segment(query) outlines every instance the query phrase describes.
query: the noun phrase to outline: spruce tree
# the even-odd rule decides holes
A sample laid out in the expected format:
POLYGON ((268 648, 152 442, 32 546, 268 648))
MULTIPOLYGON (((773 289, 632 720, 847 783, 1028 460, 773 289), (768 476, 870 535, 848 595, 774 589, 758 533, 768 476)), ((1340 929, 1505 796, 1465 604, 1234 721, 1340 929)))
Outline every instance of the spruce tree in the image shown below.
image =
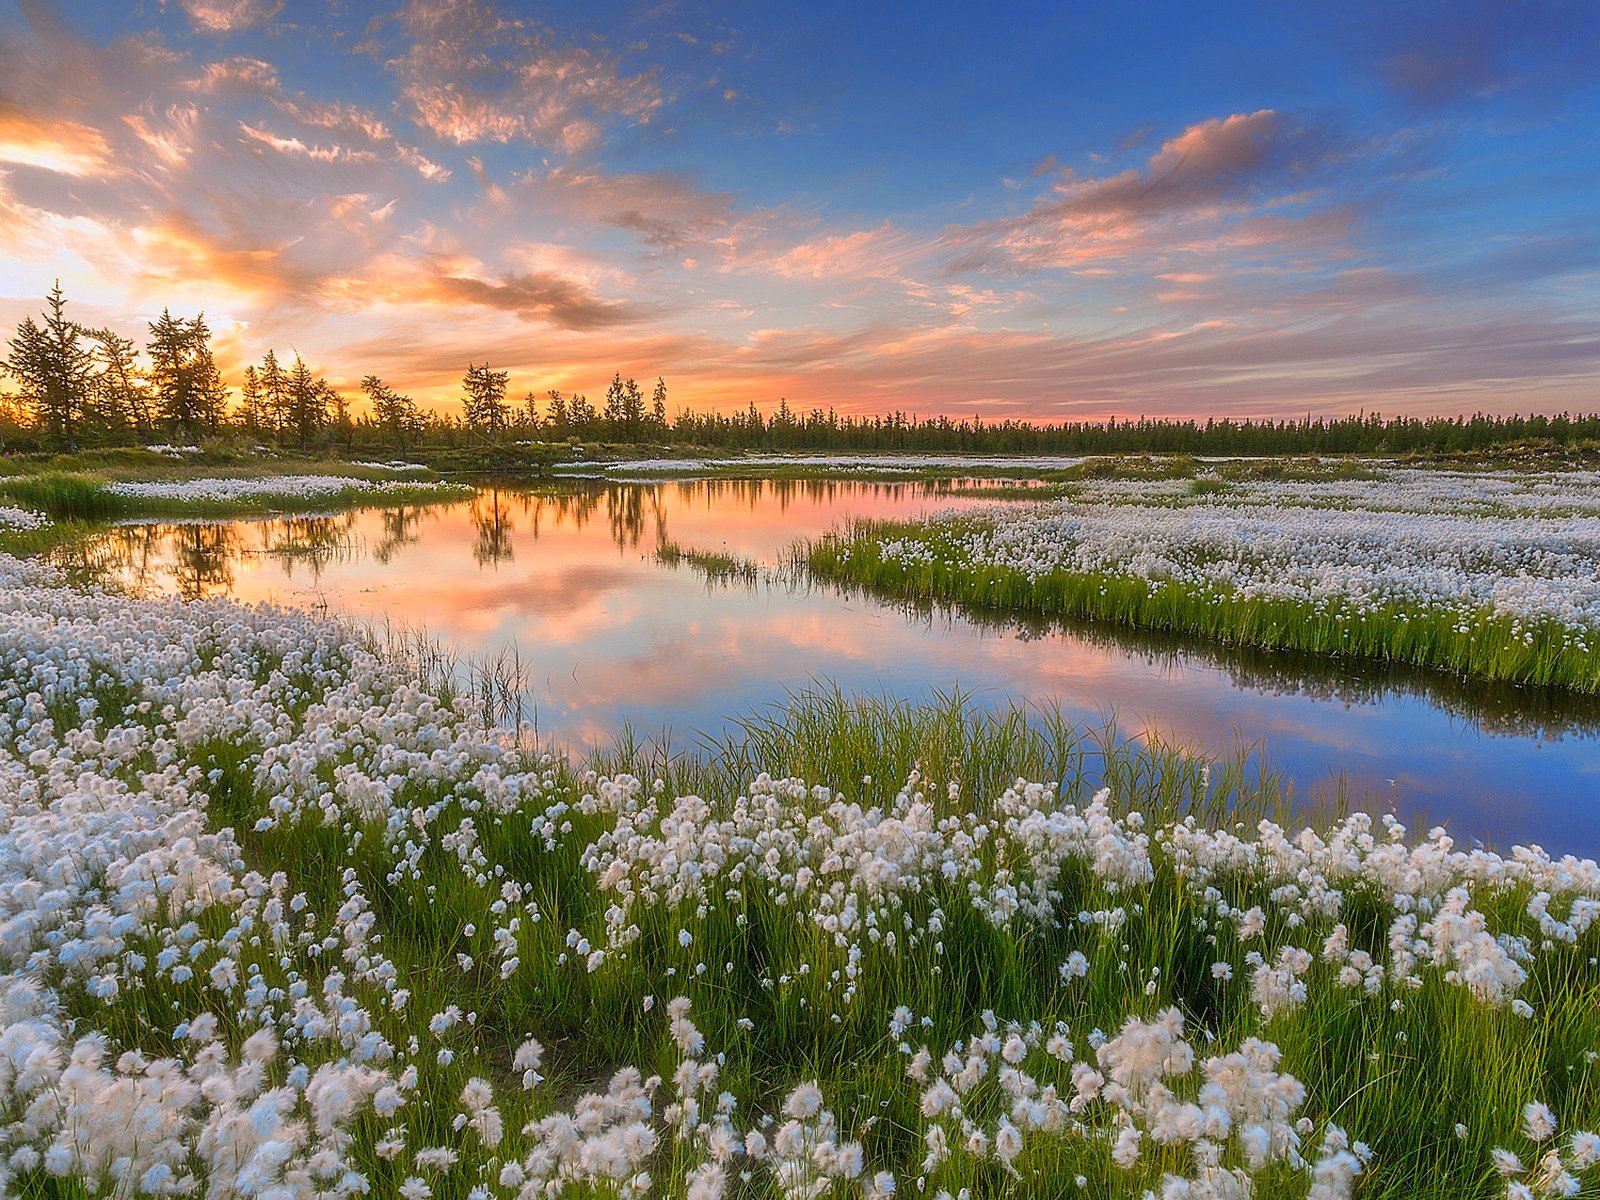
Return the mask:
POLYGON ((76 451, 83 421, 90 402, 93 373, 93 354, 84 344, 84 329, 65 315, 66 302, 58 279, 47 297, 42 325, 29 316, 19 325, 16 336, 11 340, 4 368, 18 381, 18 394, 33 420, 70 451, 76 451))
POLYGON ((387 385, 377 375, 367 375, 362 382, 362 387, 369 399, 374 424, 388 432, 398 447, 404 450, 418 427, 417 409, 410 397, 399 393, 387 385))
POLYGON ((666 403, 667 399, 667 388, 663 377, 658 377, 652 396, 651 422, 658 434, 665 434, 668 424, 666 403))
POLYGON ((246 365, 240 394, 239 425, 243 431, 253 437, 260 437, 266 430, 266 417, 264 395, 259 374, 254 365, 246 365))
POLYGON ((286 374, 287 415, 289 428, 293 431, 299 447, 305 449, 326 422, 326 384, 314 378, 310 369, 298 352, 293 365, 286 374))
POLYGON ((497 436, 503 431, 506 421, 505 399, 509 376, 508 372, 494 372, 486 362, 482 367, 470 363, 463 381, 465 419, 468 427, 480 433, 497 436))
POLYGON ((130 429, 141 439, 153 433, 154 415, 150 391, 137 366, 135 341, 108 329, 91 329, 86 334, 95 344, 94 356, 100 367, 94 379, 94 406, 97 419, 109 429, 130 429))
POLYGON ((289 426, 289 401, 287 377, 273 350, 269 348, 265 354, 259 376, 262 393, 264 428, 271 433, 281 442, 289 426))
POLYGON ((191 441, 204 434, 215 432, 220 426, 228 393, 214 360, 210 344, 211 334, 202 314, 190 320, 174 317, 165 307, 161 317, 150 325, 150 339, 147 350, 152 361, 150 376, 155 392, 157 416, 178 434, 191 441))

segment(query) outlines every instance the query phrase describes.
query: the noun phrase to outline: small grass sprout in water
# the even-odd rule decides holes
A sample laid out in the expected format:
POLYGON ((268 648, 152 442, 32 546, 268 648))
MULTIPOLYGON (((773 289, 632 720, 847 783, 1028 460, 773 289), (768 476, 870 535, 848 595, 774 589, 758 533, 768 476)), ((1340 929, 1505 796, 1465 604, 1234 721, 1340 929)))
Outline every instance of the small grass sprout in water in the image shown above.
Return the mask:
POLYGON ((761 568, 751 559, 724 551, 715 551, 683 547, 673 541, 663 541, 654 553, 657 561, 668 566, 686 565, 697 571, 710 583, 730 581, 753 583, 760 579, 761 568))

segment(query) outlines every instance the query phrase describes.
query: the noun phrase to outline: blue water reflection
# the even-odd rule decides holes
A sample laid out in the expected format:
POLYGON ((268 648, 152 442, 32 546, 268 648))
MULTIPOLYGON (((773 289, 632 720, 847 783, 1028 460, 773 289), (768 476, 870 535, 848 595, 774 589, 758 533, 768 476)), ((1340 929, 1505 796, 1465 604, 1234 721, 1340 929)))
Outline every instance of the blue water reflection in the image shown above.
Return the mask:
POLYGON ((1257 740, 1304 798, 1335 787, 1415 821, 1444 822, 1461 839, 1536 841, 1554 850, 1600 854, 1600 703, 1529 689, 1475 687, 1428 672, 1376 669, 1294 655, 1236 651, 1171 638, 913 608, 771 572, 755 583, 710 584, 690 567, 663 567, 653 556, 659 542, 734 552, 776 568, 790 544, 855 516, 907 516, 963 499, 964 485, 805 481, 684 481, 642 484, 571 484, 534 490, 487 490, 456 504, 257 521, 126 526, 102 533, 82 552, 132 586, 192 595, 227 593, 417 626, 467 653, 492 654, 514 645, 527 669, 526 710, 541 732, 580 747, 604 742, 626 723, 642 736, 665 734, 683 742, 815 678, 914 698, 958 686, 984 700, 1054 700, 1070 715, 1096 725, 1113 709, 1121 725, 1217 749, 1257 740))

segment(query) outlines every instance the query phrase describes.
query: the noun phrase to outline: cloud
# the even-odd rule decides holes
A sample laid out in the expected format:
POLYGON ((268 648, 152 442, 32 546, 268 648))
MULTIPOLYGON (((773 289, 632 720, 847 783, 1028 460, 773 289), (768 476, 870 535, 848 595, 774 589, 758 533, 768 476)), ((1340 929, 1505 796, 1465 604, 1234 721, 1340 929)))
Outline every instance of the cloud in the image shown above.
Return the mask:
POLYGON ((638 232, 646 245, 653 248, 670 250, 678 248, 694 238, 705 227, 705 223, 680 220, 648 215, 637 209, 625 209, 614 214, 609 218, 610 224, 638 232))
POLYGON ((297 137, 283 137, 266 130, 256 128, 243 121, 238 126, 247 139, 280 152, 326 162, 377 162, 377 156, 373 151, 354 149, 337 145, 308 145, 297 137))
POLYGON ((788 279, 866 278, 895 278, 918 262, 925 262, 931 239, 886 223, 874 229, 817 237, 792 246, 770 258, 762 266, 772 273, 788 279))
POLYGON ((667 172, 613 172, 593 166, 559 166, 524 172, 496 192, 498 205, 494 212, 475 213, 492 233, 502 232, 490 219, 495 217, 521 224, 542 219, 566 229, 616 228, 638 233, 640 242, 651 251, 674 251, 720 235, 728 226, 732 209, 732 196, 701 191, 687 177, 667 172))
MULTIPOLYGON (((1097 178, 1066 178, 1022 215, 951 231, 951 270, 1033 271, 1053 267, 1072 267, 1134 254, 1147 254, 1211 233, 1283 192, 1304 187, 1306 178, 1343 155, 1344 151, 1328 130, 1269 109, 1202 120, 1165 142, 1144 166, 1097 178)), ((1256 225, 1257 232, 1294 228, 1288 218, 1256 225)))
POLYGON ((1372 63, 1383 82, 1419 109, 1435 110, 1465 102, 1508 96, 1536 100, 1566 100, 1575 91, 1595 85, 1594 64, 1600 53, 1600 8, 1587 0, 1454 0, 1441 4, 1385 4, 1362 11, 1358 52, 1372 63))
POLYGON ((264 25, 283 9, 283 0, 180 0, 180 4, 191 24, 197 31, 219 37, 264 25))
POLYGON ((261 59, 241 55, 205 64, 200 76, 192 83, 193 89, 214 94, 239 96, 279 94, 281 87, 276 67, 261 59))
POLYGON ((13 104, 0 101, 0 163, 37 168, 65 175, 80 176, 93 175, 108 169, 108 147, 105 139, 97 130, 67 119, 58 119, 28 112, 13 104))
POLYGON ((131 302, 143 296, 190 307, 284 305, 313 309, 330 281, 361 273, 404 249, 415 230, 420 187, 450 179, 450 171, 395 138, 388 123, 371 110, 339 99, 323 100, 285 89, 273 64, 243 55, 200 62, 147 36, 100 46, 64 27, 53 10, 26 3, 26 24, 0 31, 0 162, 9 165, 8 203, 17 216, 0 229, 0 250, 35 260, 74 254, 97 270, 101 294, 131 302))
POLYGON ((443 303, 460 302, 488 307, 512 313, 524 319, 542 321, 571 330, 591 330, 629 323, 642 319, 644 315, 630 306, 601 299, 579 281, 549 272, 530 272, 521 274, 511 273, 495 280, 445 274, 434 280, 435 299, 443 303))
POLYGON ((206 226, 190 214, 177 211, 154 220, 135 231, 121 247, 136 259, 128 266, 151 295, 184 293, 195 279, 207 280, 207 292, 213 296, 271 302, 314 285, 316 271, 296 262, 291 252, 300 239, 292 236, 277 244, 263 244, 259 234, 247 233, 242 239, 206 226))
POLYGON ((555 44, 553 35, 502 15, 487 0, 412 1, 402 23, 412 43, 406 53, 388 64, 401 81, 401 95, 414 121, 445 141, 457 144, 526 141, 572 155, 596 146, 608 121, 646 122, 663 101, 654 71, 626 74, 614 56, 591 46, 555 44))

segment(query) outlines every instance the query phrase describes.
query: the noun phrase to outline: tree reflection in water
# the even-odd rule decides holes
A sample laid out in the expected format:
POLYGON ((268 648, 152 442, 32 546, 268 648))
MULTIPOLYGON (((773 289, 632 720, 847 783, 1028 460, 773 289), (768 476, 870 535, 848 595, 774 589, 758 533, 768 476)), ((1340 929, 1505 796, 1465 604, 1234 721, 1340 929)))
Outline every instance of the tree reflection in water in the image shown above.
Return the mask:
POLYGON ((412 505, 401 505, 380 511, 382 535, 373 545, 372 552, 373 559, 382 565, 389 565, 404 547, 416 543, 421 537, 424 515, 431 515, 431 507, 412 505))
POLYGON ((488 489, 477 494, 470 503, 469 513, 476 531, 476 540, 473 553, 478 565, 483 566, 510 561, 514 555, 512 536, 514 529, 508 502, 498 489, 488 489))
POLYGON ((354 562, 360 555, 360 544, 354 532, 359 514, 354 511, 330 515, 292 516, 261 523, 258 553, 280 563, 287 578, 294 580, 297 570, 308 572, 313 584, 320 579, 330 565, 354 562))
MULTIPOLYGON (((273 559, 286 578, 318 583, 330 568, 367 559, 386 567, 400 558, 403 548, 423 540, 430 525, 467 517, 474 532, 471 556, 483 568, 513 561, 516 541, 533 542, 558 531, 603 539, 626 553, 669 542, 669 516, 691 525, 699 515, 772 514, 803 502, 815 507, 791 529, 795 538, 821 531, 827 521, 886 503, 936 503, 953 499, 986 480, 876 481, 814 479, 727 479, 638 482, 566 480, 519 488, 485 488, 469 501, 259 521, 140 524, 111 527, 59 547, 50 557, 59 567, 132 590, 198 598, 233 591, 238 563, 249 554, 273 559)), ((1167 674, 1191 665, 1222 672, 1238 690, 1269 696, 1301 696, 1356 707, 1382 706, 1392 698, 1415 698, 1489 734, 1545 740, 1600 735, 1600 699, 1541 689, 1486 685, 1434 672, 1305 655, 1244 649, 1102 625, 1060 623, 980 610, 931 609, 879 598, 876 606, 902 609, 913 622, 940 622, 1047 643, 1062 639, 1111 651, 1167 674)), ((800 572, 784 571, 783 580, 800 601, 815 586, 800 572)))

